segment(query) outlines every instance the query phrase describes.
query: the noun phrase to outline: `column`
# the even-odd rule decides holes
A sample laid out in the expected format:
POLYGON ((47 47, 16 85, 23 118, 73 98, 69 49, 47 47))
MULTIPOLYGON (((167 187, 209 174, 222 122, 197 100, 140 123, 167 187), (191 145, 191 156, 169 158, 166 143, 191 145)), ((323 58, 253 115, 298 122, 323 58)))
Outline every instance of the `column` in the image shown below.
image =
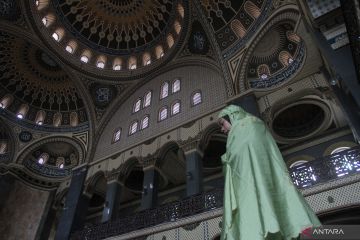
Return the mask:
POLYGON ((187 188, 187 196, 190 196, 202 193, 203 191, 203 166, 202 162, 203 154, 199 149, 195 149, 193 150, 185 153, 186 162, 186 166, 187 188))
POLYGON ((87 172, 87 166, 82 166, 77 168, 73 169, 71 183, 67 194, 65 203, 56 232, 55 239, 58 240, 69 239, 72 230, 73 224, 78 223, 80 219, 76 219, 82 214, 83 209, 80 207, 84 199, 82 196, 82 193, 87 172))
POLYGON ((155 166, 148 166, 144 168, 144 173, 143 190, 141 206, 142 211, 143 210, 148 209, 156 207, 157 203, 157 194, 158 190, 159 174, 157 170, 156 172, 155 166))
POLYGON ((120 205, 120 202, 123 188, 123 184, 121 183, 115 179, 117 178, 111 180, 107 183, 107 187, 105 205, 102 216, 102 222, 105 222, 113 220, 117 218, 120 205))
POLYGON ((199 143, 199 139, 195 139, 184 143, 180 146, 181 150, 178 154, 184 155, 180 158, 185 158, 186 164, 186 196, 190 196, 202 193, 203 191, 203 166, 202 161, 203 157, 203 153, 198 147, 199 143))

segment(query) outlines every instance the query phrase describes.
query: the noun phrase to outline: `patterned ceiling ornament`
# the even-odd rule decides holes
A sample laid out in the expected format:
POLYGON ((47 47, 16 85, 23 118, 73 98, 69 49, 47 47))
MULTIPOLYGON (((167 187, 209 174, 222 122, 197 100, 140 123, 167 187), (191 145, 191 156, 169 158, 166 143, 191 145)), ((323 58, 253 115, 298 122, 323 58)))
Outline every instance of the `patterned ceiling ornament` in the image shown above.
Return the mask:
POLYGON ((41 33, 65 60, 75 63, 75 67, 80 65, 82 70, 88 69, 89 71, 97 73, 103 70, 111 70, 107 72, 111 77, 114 73, 126 75, 128 71, 133 72, 138 69, 144 69, 138 73, 152 69, 146 66, 155 66, 160 64, 173 50, 181 35, 186 11, 186 1, 180 0, 171 1, 167 0, 137 0, 133 1, 127 0, 122 1, 110 0, 95 1, 91 0, 77 1, 64 1, 56 0, 51 2, 45 0, 43 5, 30 4, 30 9, 41 33), (155 61, 160 63, 154 65, 155 61))
POLYGON ((29 124, 38 129, 44 128, 51 131, 55 127, 65 128, 81 126, 88 123, 86 111, 81 95, 78 91, 71 78, 51 56, 41 49, 33 44, 11 34, 4 32, 0 32, 0 42, 1 46, 0 59, 0 102, 4 107, 5 111, 12 114, 15 119, 21 114, 21 119, 19 123, 29 124))
POLYGON ((305 62, 306 54, 306 48, 305 44, 299 36, 294 31, 295 24, 298 18, 299 12, 294 9, 279 12, 268 20, 262 31, 259 33, 243 55, 239 69, 236 75, 235 87, 237 92, 243 92, 250 88, 255 88, 259 90, 277 87, 288 81, 299 72, 305 62))
POLYGON ((191 53, 196 54, 200 54, 204 55, 208 52, 209 48, 209 42, 205 32, 200 22, 196 21, 192 22, 192 27, 188 44, 188 47, 191 53))
POLYGON ((230 57, 243 46, 250 36, 254 34, 254 29, 257 29, 260 24, 264 19, 269 9, 270 9, 271 1, 267 0, 201 0, 203 10, 215 34, 216 40, 225 58, 230 57))
POLYGON ((1 0, 0 3, 0 19, 3 19, 13 21, 19 18, 20 13, 19 15, 20 10, 17 4, 17 1, 15 0, 1 0))

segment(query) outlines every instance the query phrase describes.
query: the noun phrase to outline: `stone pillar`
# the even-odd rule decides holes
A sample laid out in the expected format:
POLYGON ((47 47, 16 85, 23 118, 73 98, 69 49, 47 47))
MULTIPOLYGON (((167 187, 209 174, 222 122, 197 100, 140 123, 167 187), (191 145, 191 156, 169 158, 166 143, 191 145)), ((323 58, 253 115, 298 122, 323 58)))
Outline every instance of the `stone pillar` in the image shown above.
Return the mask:
POLYGON ((333 70, 335 75, 337 79, 343 81, 343 82, 349 90, 358 108, 360 107, 360 85, 358 81, 356 72, 352 56, 351 49, 349 45, 347 45, 335 50, 331 48, 330 44, 327 41, 324 36, 319 29, 313 29, 314 38, 322 54, 326 60, 329 64, 331 69, 333 70))
POLYGON ((118 213, 120 205, 120 203, 123 187, 124 184, 117 181, 117 175, 113 176, 112 176, 108 179, 107 186, 106 196, 105 205, 102 216, 102 222, 105 222, 116 219, 118 217, 118 213))
POLYGON ((45 208, 41 223, 38 230, 37 235, 38 237, 40 234, 40 239, 49 239, 49 237, 54 221, 56 217, 56 209, 53 207, 54 199, 55 201, 56 191, 54 190, 49 193, 49 197, 45 208))
POLYGON ((155 166, 151 165, 144 168, 144 174, 143 189, 141 205, 141 209, 143 210, 152 208, 156 207, 157 203, 157 197, 159 178, 159 174, 157 170, 156 172, 155 166))
POLYGON ((83 209, 81 205, 84 201, 83 200, 82 193, 87 172, 87 166, 81 166, 73 169, 71 183, 67 194, 65 203, 56 232, 55 239, 58 240, 69 239, 71 231, 77 227, 73 228, 73 224, 78 225, 79 221, 78 217, 82 215, 83 209))
POLYGON ((198 147, 200 140, 196 139, 181 144, 180 147, 185 155, 186 165, 186 188, 187 196, 190 196, 202 193, 203 191, 203 166, 202 161, 203 157, 203 153, 198 147))

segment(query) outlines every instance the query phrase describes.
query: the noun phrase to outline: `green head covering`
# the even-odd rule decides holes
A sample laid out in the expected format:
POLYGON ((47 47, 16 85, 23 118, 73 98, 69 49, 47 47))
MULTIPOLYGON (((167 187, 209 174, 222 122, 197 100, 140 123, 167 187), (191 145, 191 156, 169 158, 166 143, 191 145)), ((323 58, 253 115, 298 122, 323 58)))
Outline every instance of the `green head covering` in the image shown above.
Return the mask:
POLYGON ((230 105, 226 107, 219 113, 218 118, 221 118, 227 115, 229 118, 231 122, 232 125, 234 122, 242 119, 249 115, 249 113, 248 113, 240 107, 235 105, 230 105))

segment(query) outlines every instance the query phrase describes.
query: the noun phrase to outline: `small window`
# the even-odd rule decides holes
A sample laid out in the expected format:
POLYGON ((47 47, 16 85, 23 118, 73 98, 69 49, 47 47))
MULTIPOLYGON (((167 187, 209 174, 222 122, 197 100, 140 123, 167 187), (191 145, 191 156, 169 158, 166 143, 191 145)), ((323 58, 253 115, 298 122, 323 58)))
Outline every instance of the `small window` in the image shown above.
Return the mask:
POLYGON ((168 111, 167 107, 162 107, 159 111, 159 121, 165 120, 166 119, 168 115, 168 111))
POLYGON ((174 115, 178 114, 180 111, 180 101, 176 101, 173 105, 172 103, 171 110, 171 114, 174 115))
POLYGON ((38 163, 42 165, 46 163, 47 163, 47 162, 49 158, 49 154, 45 153, 43 153, 39 156, 38 160, 38 163))
POLYGON ((199 104, 202 102, 202 96, 200 91, 196 91, 198 92, 193 93, 192 98, 192 106, 198 105, 199 104))
POLYGON ((143 106, 144 108, 150 106, 151 102, 151 98, 152 94, 150 90, 149 92, 148 92, 145 94, 143 106))
POLYGON ((117 129, 114 134, 113 139, 113 143, 118 142, 120 140, 121 134, 121 129, 117 129))
POLYGON ((96 65, 98 68, 102 68, 102 70, 105 66, 105 63, 101 61, 99 61, 99 63, 98 61, 96 65))
POLYGON ((138 122, 137 121, 133 122, 130 126, 129 133, 129 135, 131 135, 137 132, 138 126, 138 122))
POLYGON ((140 110, 141 104, 141 99, 137 99, 137 100, 134 105, 133 108, 133 113, 138 112, 140 110))
POLYGON ((177 79, 173 82, 172 87, 172 92, 174 93, 180 91, 180 81, 181 80, 177 79))
POLYGON ((144 129, 148 127, 149 125, 149 116, 148 115, 144 117, 141 122, 141 129, 144 129))
POLYGON ((161 86, 161 92, 160 99, 166 98, 168 95, 169 90, 169 86, 168 82, 164 82, 161 86))

